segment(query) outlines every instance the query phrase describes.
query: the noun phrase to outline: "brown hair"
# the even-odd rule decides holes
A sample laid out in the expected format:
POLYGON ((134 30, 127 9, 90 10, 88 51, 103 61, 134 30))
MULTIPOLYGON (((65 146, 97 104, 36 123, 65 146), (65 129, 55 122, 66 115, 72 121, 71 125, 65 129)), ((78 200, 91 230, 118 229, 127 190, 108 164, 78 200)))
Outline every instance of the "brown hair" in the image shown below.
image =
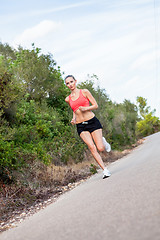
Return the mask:
POLYGON ((72 77, 74 81, 76 81, 75 77, 72 75, 67 75, 64 80, 65 82, 67 78, 72 77))

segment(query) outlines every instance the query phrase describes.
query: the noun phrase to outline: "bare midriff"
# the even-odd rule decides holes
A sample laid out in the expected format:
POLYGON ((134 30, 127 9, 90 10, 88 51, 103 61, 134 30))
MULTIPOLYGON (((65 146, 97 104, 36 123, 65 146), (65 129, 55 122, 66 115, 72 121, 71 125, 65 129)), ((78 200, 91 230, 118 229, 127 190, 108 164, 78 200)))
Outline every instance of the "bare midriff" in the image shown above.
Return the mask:
POLYGON ((76 120, 76 124, 86 121, 87 121, 93 118, 95 115, 92 111, 88 110, 89 111, 84 111, 84 112, 78 109, 78 110, 75 111, 76 120))

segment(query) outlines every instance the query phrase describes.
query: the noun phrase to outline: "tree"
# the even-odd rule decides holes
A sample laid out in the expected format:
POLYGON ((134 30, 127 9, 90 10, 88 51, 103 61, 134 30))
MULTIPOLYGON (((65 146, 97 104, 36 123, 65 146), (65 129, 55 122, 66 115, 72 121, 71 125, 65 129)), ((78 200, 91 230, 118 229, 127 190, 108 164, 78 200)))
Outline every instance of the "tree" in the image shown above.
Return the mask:
POLYGON ((147 136, 156 132, 160 130, 160 121, 158 117, 154 116, 155 110, 151 111, 151 110, 150 106, 147 106, 147 99, 146 99, 142 97, 137 97, 137 102, 140 114, 142 118, 138 123, 137 121, 136 132, 137 136, 142 137, 147 136))
POLYGON ((43 99, 48 97, 51 92, 56 92, 59 86, 59 82, 61 77, 60 68, 56 69, 56 63, 53 59, 51 54, 39 54, 41 53, 41 49, 39 48, 35 48, 34 43, 33 46, 32 44, 33 48, 32 50, 24 49, 20 46, 16 54, 16 59, 17 60, 13 61, 12 68, 16 77, 18 81, 23 83, 25 91, 25 92, 30 94, 30 98, 36 100, 36 101, 40 101, 43 99))
POLYGON ((4 113, 4 111, 11 106, 11 105, 16 99, 18 95, 19 88, 12 74, 8 69, 8 65, 7 60, 5 60, 3 56, 0 56, 0 118, 4 113))
POLYGON ((0 41, 0 55, 3 55, 4 59, 7 60, 12 59, 16 59, 16 50, 12 49, 6 42, 6 44, 2 44, 0 41))
POLYGON ((148 113, 143 120, 142 120, 138 122, 137 123, 137 127, 136 131, 138 136, 140 137, 144 137, 154 133, 160 131, 160 121, 158 117, 152 115, 152 113, 148 113))
POLYGON ((145 115, 149 113, 150 107, 147 107, 147 99, 146 99, 142 97, 138 96, 136 100, 138 105, 139 111, 140 114, 142 118, 145 118, 145 115))

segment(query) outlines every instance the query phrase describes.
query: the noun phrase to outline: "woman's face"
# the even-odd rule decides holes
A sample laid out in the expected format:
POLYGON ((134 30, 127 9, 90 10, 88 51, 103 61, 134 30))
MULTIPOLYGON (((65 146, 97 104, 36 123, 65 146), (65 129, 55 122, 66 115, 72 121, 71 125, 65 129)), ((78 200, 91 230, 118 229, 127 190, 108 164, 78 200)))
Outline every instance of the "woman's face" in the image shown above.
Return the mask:
POLYGON ((66 85, 70 90, 74 90, 76 87, 76 82, 78 82, 71 77, 68 77, 65 81, 66 85))

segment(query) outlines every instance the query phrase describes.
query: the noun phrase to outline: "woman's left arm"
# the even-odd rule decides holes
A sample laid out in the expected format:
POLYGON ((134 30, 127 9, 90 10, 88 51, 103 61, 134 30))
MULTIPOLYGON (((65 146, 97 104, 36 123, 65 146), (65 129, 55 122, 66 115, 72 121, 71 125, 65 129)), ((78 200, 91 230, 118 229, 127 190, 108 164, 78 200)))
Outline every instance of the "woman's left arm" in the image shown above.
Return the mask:
POLYGON ((89 102, 90 100, 91 106, 84 107, 80 106, 79 109, 79 110, 84 111, 89 111, 94 110, 98 108, 98 105, 95 99, 92 95, 89 90, 85 89, 83 89, 82 92, 85 97, 88 98, 89 102))

